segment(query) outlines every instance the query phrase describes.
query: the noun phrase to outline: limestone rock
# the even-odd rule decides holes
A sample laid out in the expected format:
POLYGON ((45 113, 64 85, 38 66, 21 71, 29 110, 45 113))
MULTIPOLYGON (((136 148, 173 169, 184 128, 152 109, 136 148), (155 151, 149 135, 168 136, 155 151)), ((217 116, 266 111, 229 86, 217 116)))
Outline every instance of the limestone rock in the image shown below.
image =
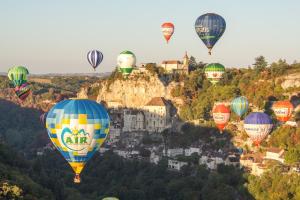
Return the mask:
POLYGON ((176 103, 176 99, 171 96, 171 91, 178 83, 172 82, 167 85, 161 80, 156 76, 142 76, 137 78, 131 78, 120 80, 115 80, 112 84, 108 85, 109 84, 107 80, 103 82, 97 98, 97 102, 105 102, 109 105, 110 102, 114 102, 114 104, 117 104, 123 107, 132 108, 141 108, 154 97, 164 97, 165 99, 173 101, 174 105, 176 103))
POLYGON ((281 85, 283 89, 287 89, 291 87, 300 87, 300 73, 294 73, 296 74, 291 74, 281 78, 284 80, 281 84, 281 85))

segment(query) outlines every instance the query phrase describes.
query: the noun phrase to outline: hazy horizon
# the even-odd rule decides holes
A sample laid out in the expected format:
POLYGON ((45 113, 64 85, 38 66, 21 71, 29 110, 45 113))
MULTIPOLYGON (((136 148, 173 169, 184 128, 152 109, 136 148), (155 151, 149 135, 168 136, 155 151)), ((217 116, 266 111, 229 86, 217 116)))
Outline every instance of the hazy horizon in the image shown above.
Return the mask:
POLYGON ((98 49, 104 53, 104 60, 97 69, 97 73, 110 72, 115 68, 117 55, 122 51, 127 49, 133 51, 137 58, 137 64, 149 62, 159 63, 163 60, 174 59, 182 59, 186 50, 189 56, 193 56, 199 61, 208 62, 219 62, 229 67, 246 67, 253 64, 255 56, 263 55, 269 63, 276 61, 281 58, 291 63, 295 60, 300 60, 299 50, 300 42, 297 38, 300 33, 300 27, 296 24, 295 19, 300 19, 300 14, 298 10, 300 2, 293 0, 284 1, 274 0, 241 2, 237 0, 229 0, 222 2, 215 0, 191 1, 167 0, 161 2, 137 0, 124 1, 116 3, 111 1, 97 0, 92 0, 88 2, 73 0, 43 2, 36 0, 19 1, 15 0, 0 1, 1 13, 0 11, 1 33, 0 72, 5 72, 11 67, 17 65, 26 65, 32 74, 63 73, 94 73, 86 58, 87 52, 92 49, 98 49), (213 49, 213 56, 208 56, 206 48, 195 32, 194 24, 197 17, 208 12, 214 12, 223 16, 228 24, 223 36, 213 49), (160 28, 161 24, 167 21, 172 21, 175 25, 175 32, 168 46, 163 38, 160 28))

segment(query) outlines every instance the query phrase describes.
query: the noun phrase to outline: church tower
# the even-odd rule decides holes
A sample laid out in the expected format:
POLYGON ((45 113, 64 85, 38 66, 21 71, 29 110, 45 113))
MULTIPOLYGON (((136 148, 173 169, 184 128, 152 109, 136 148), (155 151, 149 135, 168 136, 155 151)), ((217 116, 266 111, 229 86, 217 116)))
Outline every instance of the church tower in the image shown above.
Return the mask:
POLYGON ((185 52, 185 56, 183 58, 183 63, 182 68, 184 73, 189 74, 189 56, 188 58, 187 52, 185 52))

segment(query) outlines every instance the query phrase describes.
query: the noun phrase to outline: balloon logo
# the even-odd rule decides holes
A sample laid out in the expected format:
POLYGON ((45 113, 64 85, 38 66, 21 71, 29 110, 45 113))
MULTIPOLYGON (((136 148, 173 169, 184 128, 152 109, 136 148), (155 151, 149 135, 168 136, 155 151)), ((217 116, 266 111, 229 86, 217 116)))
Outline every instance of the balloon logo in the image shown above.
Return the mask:
POLYGON ((163 34, 164 37, 167 42, 168 43, 174 32, 175 28, 174 29, 174 24, 169 22, 165 23, 164 22, 161 26, 161 27, 163 34))
POLYGON ((61 136, 61 140, 64 145, 70 150, 75 151, 81 151, 87 148, 90 144, 90 138, 88 133, 86 133, 84 129, 80 129, 79 132, 76 128, 72 130, 67 127, 65 127, 62 132, 61 136), (79 144, 81 145, 78 145, 79 144))
POLYGON ((209 54, 211 55, 211 51, 214 46, 221 37, 225 31, 226 27, 226 23, 224 19, 224 18, 219 15, 212 13, 207 13, 198 17, 195 23, 195 30, 199 37, 209 50, 209 54))

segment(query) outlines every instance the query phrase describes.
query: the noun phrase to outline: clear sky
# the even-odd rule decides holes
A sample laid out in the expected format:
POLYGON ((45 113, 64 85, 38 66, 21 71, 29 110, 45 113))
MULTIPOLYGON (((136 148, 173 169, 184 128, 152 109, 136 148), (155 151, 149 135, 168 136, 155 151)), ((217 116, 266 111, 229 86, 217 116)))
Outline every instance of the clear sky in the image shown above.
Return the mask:
POLYGON ((86 53, 92 49, 98 49, 104 53, 104 59, 97 71, 102 72, 112 71, 116 64, 116 58, 122 50, 132 50, 136 55, 138 64, 146 62, 160 62, 166 59, 181 59, 186 51, 199 61, 210 62, 219 62, 229 67, 245 67, 252 64, 258 55, 264 55, 269 63, 283 57, 289 62, 296 60, 300 61, 300 0, 294 0, 146 0, 51 0, 47 1, 37 0, 0 0, 0 72, 7 71, 11 66, 18 65, 27 66, 31 73, 88 73, 93 71, 86 59, 86 53), (212 56, 207 56, 207 49, 195 33, 194 24, 197 17, 208 12, 214 12, 223 16, 227 23, 227 28, 223 36, 214 47, 212 56), (171 20, 175 25, 175 32, 169 46, 165 44, 160 28, 161 23, 171 20))

